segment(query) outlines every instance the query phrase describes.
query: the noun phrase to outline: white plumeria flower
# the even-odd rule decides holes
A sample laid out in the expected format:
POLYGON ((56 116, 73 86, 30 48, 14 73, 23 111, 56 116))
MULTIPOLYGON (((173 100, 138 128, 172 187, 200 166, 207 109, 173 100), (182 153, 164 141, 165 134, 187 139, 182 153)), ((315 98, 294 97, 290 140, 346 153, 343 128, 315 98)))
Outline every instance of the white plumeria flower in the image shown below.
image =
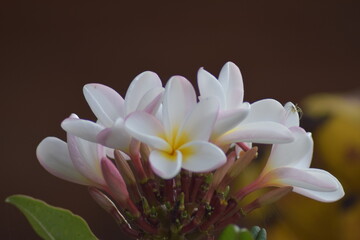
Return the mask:
POLYGON ((238 67, 233 62, 228 62, 223 67, 220 73, 218 80, 208 72, 202 68, 198 71, 198 84, 201 96, 200 99, 212 96, 217 98, 220 103, 220 111, 211 136, 211 141, 220 146, 222 146, 237 142, 274 143, 283 143, 290 142, 294 139, 287 127, 269 118, 259 118, 275 110, 269 105, 270 108, 262 109, 263 113, 258 114, 256 108, 252 109, 254 104, 244 103, 243 100, 244 93, 242 76, 238 67))
POLYGON ((156 73, 148 71, 140 74, 133 80, 126 93, 125 100, 114 90, 106 86, 99 84, 88 84, 84 86, 83 93, 90 107, 98 120, 97 123, 87 120, 72 118, 68 118, 63 121, 61 125, 64 130, 70 133, 89 141, 99 143, 107 147, 114 149, 118 149, 126 153, 130 151, 129 146, 131 141, 131 137, 125 129, 124 124, 125 117, 135 111, 145 111, 151 114, 155 113, 160 106, 163 89, 161 81, 156 73))
POLYGON ((153 148, 148 158, 155 173, 165 179, 170 179, 177 175, 182 168, 194 172, 203 172, 210 171, 220 166, 225 163, 226 157, 223 151, 215 145, 208 142, 210 135, 218 113, 218 101, 214 98, 204 99, 197 103, 194 89, 190 82, 184 78, 179 76, 173 76, 166 85, 162 110, 164 111, 160 120, 152 115, 139 111, 132 114, 126 120, 125 125, 128 131, 133 137, 153 148))
POLYGON ((105 155, 104 147, 98 144, 87 141, 73 135, 67 133, 67 143, 55 137, 47 137, 39 144, 36 151, 37 157, 41 165, 50 173, 62 179, 79 184, 97 187, 102 189, 106 189, 106 185, 101 168, 101 160, 105 155))
POLYGON ((256 184, 258 187, 273 186, 279 187, 284 186, 293 186, 293 191, 300 194, 319 201, 328 202, 332 202, 338 200, 344 196, 344 191, 339 181, 332 175, 328 172, 321 169, 309 168, 310 166, 313 152, 313 141, 310 133, 306 133, 302 128, 296 127, 292 127, 291 130, 295 138, 294 142, 285 144, 274 144, 268 161, 256 184))

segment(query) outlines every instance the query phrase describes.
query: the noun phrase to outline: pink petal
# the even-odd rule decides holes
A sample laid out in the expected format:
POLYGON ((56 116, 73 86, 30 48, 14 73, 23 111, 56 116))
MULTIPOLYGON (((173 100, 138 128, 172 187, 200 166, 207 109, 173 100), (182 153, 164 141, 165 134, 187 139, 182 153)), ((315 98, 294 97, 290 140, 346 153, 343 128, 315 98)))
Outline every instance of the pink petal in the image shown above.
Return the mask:
POLYGON ((155 87, 162 87, 162 84, 160 79, 156 73, 149 71, 145 71, 134 78, 129 87, 126 94, 125 99, 126 105, 125 103, 126 112, 125 110, 126 115, 128 115, 138 109, 138 106, 141 100, 147 92, 151 89, 155 87))
POLYGON ((229 109, 238 108, 241 103, 242 105, 244 95, 244 91, 243 82, 242 76, 240 70, 235 64, 231 62, 227 62, 222 68, 219 76, 219 80, 223 87, 226 98, 226 109, 229 109))
POLYGON ((273 145, 266 168, 272 169, 273 168, 288 166, 300 168, 309 168, 312 159, 313 147, 313 142, 312 138, 310 134, 305 132, 302 128, 294 127, 290 129, 294 138, 294 141, 289 143, 277 144, 273 145))
POLYGON ((168 82, 165 89, 163 107, 163 121, 165 129, 168 139, 175 139, 176 130, 174 133, 174 129, 179 129, 183 122, 196 104, 196 96, 195 91, 193 87, 189 81, 183 77, 179 76, 173 76, 168 82))
POLYGON ((82 175, 96 183, 101 186, 104 186, 105 184, 102 174, 100 165, 100 161, 101 157, 105 156, 105 152, 103 148, 99 145, 95 143, 89 142, 73 135, 67 134, 68 149, 70 154, 70 157, 75 167, 82 175))
POLYGON ((285 143, 293 141, 293 136, 289 129, 283 125, 273 122, 255 122, 253 123, 241 124, 240 126, 229 132, 223 135, 216 140, 216 145, 222 145, 234 143, 239 142, 248 142, 268 144, 279 143, 285 143))
POLYGON ((120 202, 124 202, 129 198, 129 194, 127 189, 126 184, 123 178, 119 172, 116 167, 110 160, 105 157, 101 159, 101 167, 103 175, 105 179, 106 183, 110 190, 112 195, 116 200, 120 202))
POLYGON ((124 116, 124 101, 122 97, 118 93, 112 89, 104 85, 100 84, 86 84, 83 89, 84 95, 90 107, 95 115, 101 122, 103 125, 108 127, 112 125, 115 120, 120 117, 123 118, 124 116))
POLYGON ((211 143, 203 141, 195 141, 184 145, 178 150, 181 151, 183 157, 182 162, 182 168, 192 172, 206 172, 211 171, 223 165, 226 161, 226 157, 223 151, 215 145, 211 143))
POLYGON ((225 109, 225 95, 224 90, 222 86, 218 80, 212 75, 208 72, 202 68, 200 68, 197 75, 197 81, 200 93, 202 99, 210 97, 214 97, 218 98, 219 103, 221 109, 225 109))
POLYGON ((165 132, 163 127, 160 121, 155 117, 149 113, 137 111, 129 115, 125 122, 125 126, 130 135, 142 142, 147 144, 153 148, 171 152, 172 150, 171 146, 167 142, 165 139, 165 132))
POLYGON ((338 181, 329 173, 323 170, 319 169, 301 169, 289 167, 282 167, 278 168, 272 170, 265 175, 265 178, 271 179, 270 180, 267 185, 271 185, 272 183, 286 186, 292 186, 320 192, 333 192, 338 190, 339 186, 338 181))
POLYGON ((112 127, 108 128, 106 128, 99 133, 96 138, 97 142, 107 147, 114 149, 118 149, 120 150, 128 153, 131 139, 131 137, 127 131, 126 131, 123 119, 119 118, 112 127))
POLYGON ((180 151, 177 151, 171 154, 170 154, 166 152, 155 150, 154 150, 150 153, 149 160, 152 168, 155 173, 159 176, 164 179, 170 179, 174 177, 179 173, 181 169, 182 155, 180 151))
POLYGON ((42 166, 49 172, 59 178, 72 182, 79 184, 86 185, 92 185, 90 181, 79 172, 74 166, 70 157, 67 145, 64 141, 54 137, 47 137, 41 141, 36 150, 36 154, 39 161, 42 166))
POLYGON ((338 185, 338 186, 337 190, 329 192, 325 192, 315 191, 307 189, 296 187, 294 187, 293 191, 297 193, 316 200, 318 201, 325 202, 332 202, 336 201, 340 199, 345 195, 344 190, 340 183, 336 178, 335 180, 337 181, 338 185))

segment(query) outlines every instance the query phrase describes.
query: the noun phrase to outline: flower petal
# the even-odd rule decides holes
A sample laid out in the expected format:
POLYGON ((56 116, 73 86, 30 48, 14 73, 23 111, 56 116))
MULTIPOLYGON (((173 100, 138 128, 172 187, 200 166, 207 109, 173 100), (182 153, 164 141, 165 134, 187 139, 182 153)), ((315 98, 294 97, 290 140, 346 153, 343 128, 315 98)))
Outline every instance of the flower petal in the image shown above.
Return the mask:
POLYGON ((42 166, 49 172, 59 178, 72 182, 79 184, 86 185, 91 185, 91 182, 78 171, 76 169, 73 164, 68 151, 67 144, 63 141, 57 138, 53 137, 47 137, 41 141, 36 150, 36 154, 39 161, 42 166))
POLYGON ((298 127, 300 123, 300 120, 298 111, 299 111, 297 106, 290 102, 289 102, 284 105, 285 113, 285 120, 284 124, 288 127, 294 127, 294 126, 298 127))
POLYGON ((174 177, 179 173, 181 169, 182 155, 180 151, 175 151, 172 155, 162 151, 154 150, 150 153, 149 158, 149 160, 152 168, 155 173, 159 176, 164 179, 170 179, 174 177))
POLYGON ((240 108, 222 111, 219 113, 212 132, 211 139, 215 139, 220 136, 229 131, 238 125, 239 125, 239 123, 245 119, 248 114, 250 110, 250 104, 248 103, 243 103, 241 107, 240 108))
POLYGON ((179 130, 184 120, 191 111, 196 104, 196 96, 195 91, 193 87, 189 81, 183 77, 179 76, 175 76, 170 79, 166 85, 164 96, 163 109, 163 121, 165 129, 166 134, 168 139, 175 139, 176 133, 175 129, 179 130))
POLYGON ((215 145, 211 143, 203 141, 195 141, 184 145, 178 150, 181 151, 183 157, 182 164, 182 168, 183 168, 192 172, 206 172, 211 171, 223 165, 226 161, 226 157, 223 151, 215 145))
POLYGON ((220 105, 220 109, 225 109, 225 95, 224 90, 222 86, 218 80, 211 74, 202 68, 200 68, 197 75, 197 81, 200 93, 200 98, 202 99, 210 97, 217 97, 220 105))
POLYGON ((289 128, 295 141, 289 143, 277 144, 273 145, 270 156, 265 169, 272 169, 277 167, 281 167, 288 166, 300 168, 309 168, 312 159, 313 147, 313 141, 310 133, 306 133, 302 128, 298 127, 289 128))
POLYGON ((100 161, 103 156, 105 156, 105 152, 103 147, 98 144, 90 142, 70 134, 67 134, 67 138, 69 154, 74 166, 81 174, 100 186, 104 186, 105 182, 103 178, 100 165, 100 161))
POLYGON ((110 127, 115 120, 120 117, 123 118, 124 116, 124 100, 116 91, 111 88, 101 84, 86 84, 83 89, 83 92, 87 102, 95 115, 101 122, 105 127, 110 127))
POLYGON ((230 109, 237 108, 241 105, 243 101, 244 93, 243 81, 242 76, 240 70, 235 64, 231 62, 227 62, 222 68, 219 76, 219 80, 223 87, 226 98, 226 109, 230 109))
POLYGON ((180 146, 187 141, 201 140, 206 141, 209 139, 212 130, 218 113, 219 107, 218 102, 216 98, 212 97, 212 98, 203 99, 196 105, 178 132, 174 147, 175 146, 180 146))
POLYGON ((122 119, 118 119, 115 123, 111 128, 106 128, 97 135, 97 142, 107 147, 120 150, 126 153, 129 153, 129 146, 131 141, 131 137, 127 131, 126 130, 124 125, 124 121, 122 119))
POLYGON ((293 191, 297 193, 316 200, 318 201, 325 202, 332 202, 336 201, 340 199, 345 195, 344 190, 340 183, 337 179, 333 179, 336 180, 338 182, 338 186, 337 190, 329 192, 325 192, 315 191, 307 189, 296 187, 294 187, 293 191))
POLYGON ((164 140, 165 134, 163 127, 160 121, 155 117, 149 113, 137 111, 129 115, 125 122, 125 126, 130 135, 142 142, 147 144, 153 148, 171 152, 172 150, 170 145, 164 140))
POLYGON ((88 120, 79 119, 75 114, 73 114, 68 118, 67 118, 61 123, 61 127, 67 132, 84 139, 93 142, 97 142, 96 137, 104 128, 104 127, 98 124, 88 120))
POLYGON ((335 177, 326 171, 319 169, 301 169, 289 167, 280 167, 272 170, 265 175, 264 179, 268 179, 267 185, 271 185, 278 186, 276 185, 288 186, 292 186, 306 189, 314 191, 325 192, 333 192, 338 190, 339 186, 338 182, 335 177))
POLYGON ((162 97, 164 90, 164 88, 160 87, 154 87, 145 94, 139 103, 137 109, 137 111, 145 111, 151 114, 155 114, 158 110, 161 103, 162 97))
POLYGON ((160 79, 156 73, 150 71, 146 71, 142 73, 138 75, 137 75, 131 83, 127 91, 125 98, 125 112, 126 116, 135 111, 136 111, 141 100, 147 92, 151 89, 155 87, 162 87, 162 83, 160 79))
POLYGON ((222 145, 234 143, 239 142, 248 142, 268 144, 281 143, 285 143, 293 141, 293 137, 291 132, 288 128, 281 124, 273 122, 256 122, 252 123, 242 124, 233 130, 232 130, 218 138, 215 143, 218 145, 222 145))
POLYGON ((250 112, 247 117, 243 122, 244 123, 249 123, 261 121, 268 121, 280 123, 284 124, 285 115, 285 111, 283 106, 277 101, 273 99, 265 99, 258 101, 251 104, 251 108, 250 112))

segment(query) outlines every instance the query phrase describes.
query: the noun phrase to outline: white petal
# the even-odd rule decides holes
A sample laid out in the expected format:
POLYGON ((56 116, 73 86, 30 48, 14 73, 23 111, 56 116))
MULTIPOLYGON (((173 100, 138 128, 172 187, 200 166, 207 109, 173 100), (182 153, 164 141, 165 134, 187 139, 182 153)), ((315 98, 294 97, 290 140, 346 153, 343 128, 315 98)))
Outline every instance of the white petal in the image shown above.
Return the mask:
POLYGON ((84 95, 90 107, 95 115, 104 125, 108 127, 112 125, 115 120, 120 117, 123 118, 124 116, 124 100, 116 91, 111 88, 101 84, 86 84, 83 89, 84 95))
POLYGON ((70 157, 73 163, 75 168, 84 176, 101 186, 105 186, 105 182, 102 175, 100 163, 101 158, 105 156, 105 152, 103 148, 99 145, 82 139, 71 134, 67 134, 68 149, 69 151, 70 157))
POLYGON ((206 172, 211 171, 223 165, 226 161, 226 157, 223 151, 215 145, 211 143, 203 141, 195 141, 184 145, 178 150, 181 151, 183 157, 182 164, 182 168, 192 172, 206 172))
POLYGON ((314 191, 325 192, 330 192, 337 191, 338 187, 339 187, 338 182, 335 177, 334 177, 329 173, 323 170, 319 169, 301 169, 289 167, 280 167, 282 168, 277 168, 269 172, 266 176, 270 177, 269 184, 273 183, 288 186, 292 186, 306 189, 314 191))
POLYGON ((232 130, 220 137, 216 140, 216 144, 219 145, 229 144, 239 142, 248 142, 268 144, 281 143, 285 143, 290 142, 294 139, 290 130, 286 127, 284 125, 273 122, 256 122, 252 123, 242 124, 233 130, 232 130))
POLYGON ((39 161, 42 166, 49 172, 59 178, 76 183, 84 185, 91 185, 91 181, 87 179, 77 171, 73 164, 68 151, 67 144, 63 141, 57 138, 53 137, 47 137, 41 141, 36 150, 36 154, 39 161))
POLYGON ((294 126, 298 127, 299 125, 299 118, 298 107, 293 104, 294 103, 289 102, 284 105, 285 113, 285 120, 284 124, 288 127, 294 127, 294 126))
POLYGON ((160 79, 156 73, 149 71, 145 71, 134 78, 134 79, 131 83, 127 91, 125 98, 125 104, 126 112, 125 110, 126 115, 127 115, 137 110, 139 104, 141 100, 147 92, 151 89, 155 87, 162 87, 162 84, 160 79))
POLYGON ((155 87, 148 91, 143 97, 139 103, 138 108, 137 106, 137 111, 145 111, 151 114, 155 114, 158 110, 161 103, 162 97, 163 91, 164 93, 164 88, 160 87, 155 87))
POLYGON ((154 150, 150 153, 149 158, 149 160, 152 168, 155 173, 162 178, 166 179, 170 179, 174 177, 180 172, 181 168, 182 156, 180 151, 176 151, 171 155, 166 152, 155 150, 154 150))
POLYGON ((200 93, 200 98, 202 99, 210 97, 217 97, 220 105, 220 108, 223 109, 225 108, 225 95, 224 90, 222 86, 218 80, 212 75, 208 72, 202 68, 200 68, 197 75, 197 81, 200 93))
POLYGON ((315 191, 297 187, 294 187, 293 191, 297 193, 316 200, 318 201, 325 202, 332 202, 336 201, 340 199, 345 195, 344 190, 340 183, 337 179, 334 179, 338 182, 338 186, 337 190, 329 192, 325 192, 315 191))
POLYGON ((258 101, 251 104, 251 108, 250 112, 247 117, 243 122, 244 123, 249 123, 261 121, 270 121, 284 124, 285 115, 285 111, 283 106, 277 101, 273 99, 264 99, 259 101, 258 101))
POLYGON ((118 149, 125 152, 128 152, 131 139, 131 137, 127 131, 126 131, 123 119, 119 118, 112 127, 108 128, 106 128, 97 135, 97 142, 107 147, 113 148, 114 149, 118 149))
POLYGON ((215 121, 217 117, 219 107, 218 102, 216 98, 208 98, 199 102, 194 108, 178 132, 178 134, 174 146, 180 146, 186 142, 190 141, 199 140, 207 141, 209 138, 214 125, 215 121))
POLYGON ((164 95, 163 110, 163 121, 165 129, 168 139, 174 139, 177 131, 174 131, 175 129, 179 130, 184 120, 191 111, 196 104, 196 96, 195 91, 193 87, 189 81, 183 77, 179 76, 174 76, 167 83, 164 95))
POLYGON ((230 130, 236 127, 241 122, 245 119, 248 114, 250 110, 250 104, 248 103, 243 103, 241 107, 239 108, 229 110, 221 111, 218 115, 211 137, 211 139, 215 139, 230 130))
POLYGON ((289 143, 277 144, 273 145, 266 168, 272 169, 273 168, 287 166, 295 167, 308 168, 310 165, 312 159, 313 147, 313 142, 312 137, 301 128, 297 127, 294 127, 290 129, 294 138, 294 141, 289 143))
POLYGON ((172 152, 172 149, 168 143, 164 140, 165 136, 164 128, 159 120, 154 116, 144 112, 137 111, 129 115, 125 122, 125 126, 130 135, 142 142, 147 144, 152 147, 160 150, 172 152))
POLYGON ((231 62, 227 62, 222 68, 219 76, 219 80, 223 87, 225 92, 227 109, 237 108, 241 105, 243 101, 244 93, 243 81, 241 73, 239 69, 235 64, 231 62))
POLYGON ((104 128, 104 127, 98 124, 88 120, 85 120, 72 117, 68 117, 70 118, 66 118, 61 124, 61 127, 67 132, 84 139, 93 142, 97 142, 96 137, 104 128))

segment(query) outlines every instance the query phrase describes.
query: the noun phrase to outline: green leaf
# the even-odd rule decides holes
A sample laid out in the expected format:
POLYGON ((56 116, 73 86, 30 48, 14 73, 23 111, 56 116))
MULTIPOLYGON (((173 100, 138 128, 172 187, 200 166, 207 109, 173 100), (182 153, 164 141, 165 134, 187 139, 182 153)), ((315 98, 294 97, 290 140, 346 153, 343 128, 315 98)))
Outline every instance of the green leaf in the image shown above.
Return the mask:
POLYGON ((218 240, 254 240, 251 234, 248 230, 243 228, 239 228, 238 226, 231 224, 226 227, 221 234, 218 240))
POLYGON ((14 195, 7 198, 5 201, 14 205, 25 215, 35 232, 42 238, 46 240, 95 240, 97 239, 90 229, 87 223, 79 216, 74 214, 68 210, 51 206, 40 200, 24 195, 14 195))
POLYGON ((252 234, 255 240, 266 240, 267 238, 267 234, 265 229, 263 228, 257 227, 259 226, 253 226, 251 230, 251 234, 252 234))

